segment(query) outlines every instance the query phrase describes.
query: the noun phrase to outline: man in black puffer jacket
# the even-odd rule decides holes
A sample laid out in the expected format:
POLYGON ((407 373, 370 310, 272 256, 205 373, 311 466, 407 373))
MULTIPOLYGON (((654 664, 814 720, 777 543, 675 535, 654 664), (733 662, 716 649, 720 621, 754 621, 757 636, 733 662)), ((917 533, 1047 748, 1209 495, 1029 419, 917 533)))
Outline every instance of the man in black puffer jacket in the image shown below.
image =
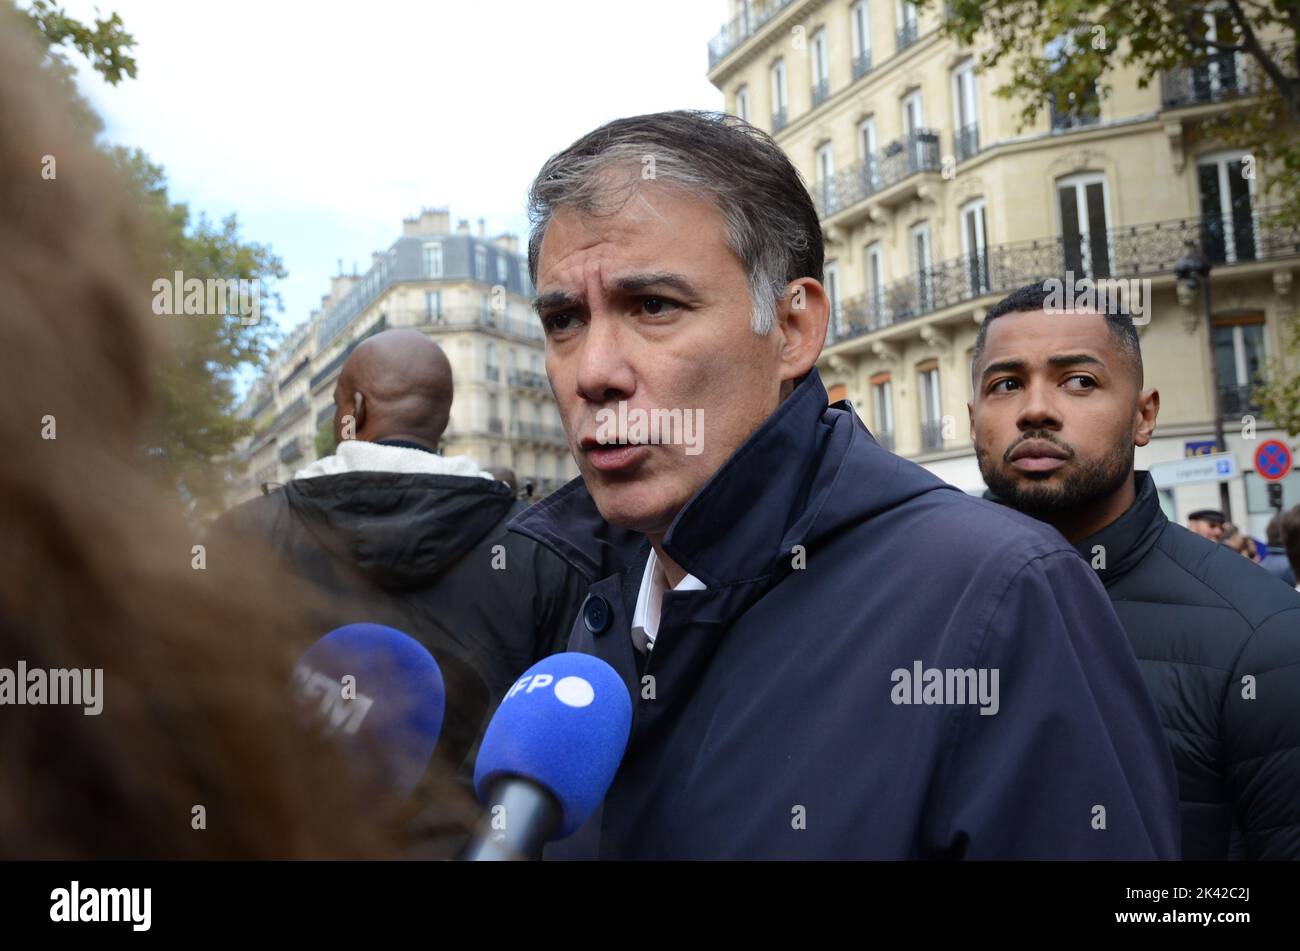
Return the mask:
POLYGON ((538 659, 565 649, 569 628, 587 588, 576 571, 548 549, 505 528, 511 518, 526 508, 509 488, 465 456, 445 457, 436 452, 453 401, 451 367, 439 346, 417 330, 385 330, 361 343, 343 366, 335 392, 337 452, 300 469, 287 484, 225 514, 212 530, 213 557, 237 557, 242 544, 266 544, 324 600, 317 621, 320 633, 351 622, 375 622, 395 627, 420 641, 435 656, 444 677, 447 701, 438 749, 466 787, 470 785, 477 745, 489 715, 518 676, 538 659))
POLYGON ((1056 284, 1050 281, 1020 289, 987 312, 973 355, 974 399, 969 408, 977 457, 991 497, 1056 526, 1097 571, 1130 638, 1172 750, 1180 786, 1184 859, 1300 859, 1300 595, 1241 556, 1166 520, 1149 473, 1134 471, 1134 446, 1148 444, 1160 406, 1158 390, 1143 388, 1141 357, 1133 322, 1115 302, 1100 297, 1097 313, 1070 313, 1054 309, 1056 284))

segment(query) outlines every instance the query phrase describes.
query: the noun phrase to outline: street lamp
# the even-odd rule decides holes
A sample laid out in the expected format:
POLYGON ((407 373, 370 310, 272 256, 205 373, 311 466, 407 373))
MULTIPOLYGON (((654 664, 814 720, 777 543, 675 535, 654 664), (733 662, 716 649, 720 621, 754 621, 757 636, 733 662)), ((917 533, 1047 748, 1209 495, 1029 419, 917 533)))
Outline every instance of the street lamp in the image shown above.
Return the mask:
MULTIPOLYGON (((1212 382, 1212 413, 1216 445, 1220 451, 1228 451, 1224 432, 1219 370, 1215 353, 1209 276, 1212 268, 1211 263, 1195 241, 1187 240, 1185 244, 1185 254, 1175 263, 1174 272, 1179 288, 1189 298, 1199 286, 1203 291, 1203 295, 1212 382)), ((1221 509, 1226 520, 1231 520, 1231 513, 1227 480, 1219 482, 1221 509)))

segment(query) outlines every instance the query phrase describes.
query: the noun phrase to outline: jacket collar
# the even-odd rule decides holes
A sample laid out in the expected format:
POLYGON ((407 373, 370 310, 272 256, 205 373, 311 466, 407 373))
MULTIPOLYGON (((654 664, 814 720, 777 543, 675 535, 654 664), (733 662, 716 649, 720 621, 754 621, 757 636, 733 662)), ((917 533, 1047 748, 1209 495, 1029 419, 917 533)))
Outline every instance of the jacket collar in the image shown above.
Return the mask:
MULTIPOLYGON (((664 550, 678 565, 710 587, 751 580, 771 572, 777 559, 789 554, 785 541, 791 537, 805 537, 810 533, 839 466, 825 466, 822 459, 835 427, 823 420, 829 398, 815 367, 797 384, 790 395, 731 456, 677 514, 663 540, 664 550)), ((600 515, 582 479, 575 479, 513 520, 510 528, 553 548, 592 582, 626 568, 638 554, 645 537, 608 524, 600 515)), ((844 426, 842 444, 851 438, 850 427, 844 426)))
POLYGON ((1134 473, 1136 496, 1134 502, 1124 514, 1097 532, 1077 543, 1075 547, 1090 564, 1094 563, 1096 546, 1102 546, 1106 566, 1095 568, 1099 577, 1106 584, 1125 575, 1145 557, 1168 522, 1160 506, 1154 483, 1149 472, 1139 470, 1134 473))

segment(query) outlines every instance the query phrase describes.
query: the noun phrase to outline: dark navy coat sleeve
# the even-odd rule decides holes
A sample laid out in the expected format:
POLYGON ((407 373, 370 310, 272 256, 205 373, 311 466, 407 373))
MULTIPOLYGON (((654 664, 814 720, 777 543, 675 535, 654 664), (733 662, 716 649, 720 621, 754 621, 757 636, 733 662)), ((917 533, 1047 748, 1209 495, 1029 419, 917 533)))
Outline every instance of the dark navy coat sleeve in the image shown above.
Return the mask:
POLYGON ((1054 552, 1033 557, 1008 579, 991 613, 972 663, 998 672, 998 713, 984 716, 976 706, 961 707, 953 713, 953 737, 939 780, 939 800, 923 835, 932 854, 969 858, 1114 859, 1178 859, 1179 815, 1172 759, 1128 640, 1099 581, 1076 552, 1054 552))

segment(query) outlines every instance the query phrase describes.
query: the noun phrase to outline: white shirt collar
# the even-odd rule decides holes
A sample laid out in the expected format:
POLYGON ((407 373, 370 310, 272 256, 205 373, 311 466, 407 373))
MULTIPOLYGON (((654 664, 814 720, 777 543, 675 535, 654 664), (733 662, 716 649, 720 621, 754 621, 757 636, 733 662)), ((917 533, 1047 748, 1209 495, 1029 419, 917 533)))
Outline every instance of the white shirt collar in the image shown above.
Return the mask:
MULTIPOLYGON (((667 587, 666 574, 652 546, 644 571, 632 621, 632 636, 634 644, 638 649, 651 650, 658 633, 663 596, 667 587)), ((693 575, 687 574, 672 590, 677 591, 703 590, 707 587, 693 575)))

